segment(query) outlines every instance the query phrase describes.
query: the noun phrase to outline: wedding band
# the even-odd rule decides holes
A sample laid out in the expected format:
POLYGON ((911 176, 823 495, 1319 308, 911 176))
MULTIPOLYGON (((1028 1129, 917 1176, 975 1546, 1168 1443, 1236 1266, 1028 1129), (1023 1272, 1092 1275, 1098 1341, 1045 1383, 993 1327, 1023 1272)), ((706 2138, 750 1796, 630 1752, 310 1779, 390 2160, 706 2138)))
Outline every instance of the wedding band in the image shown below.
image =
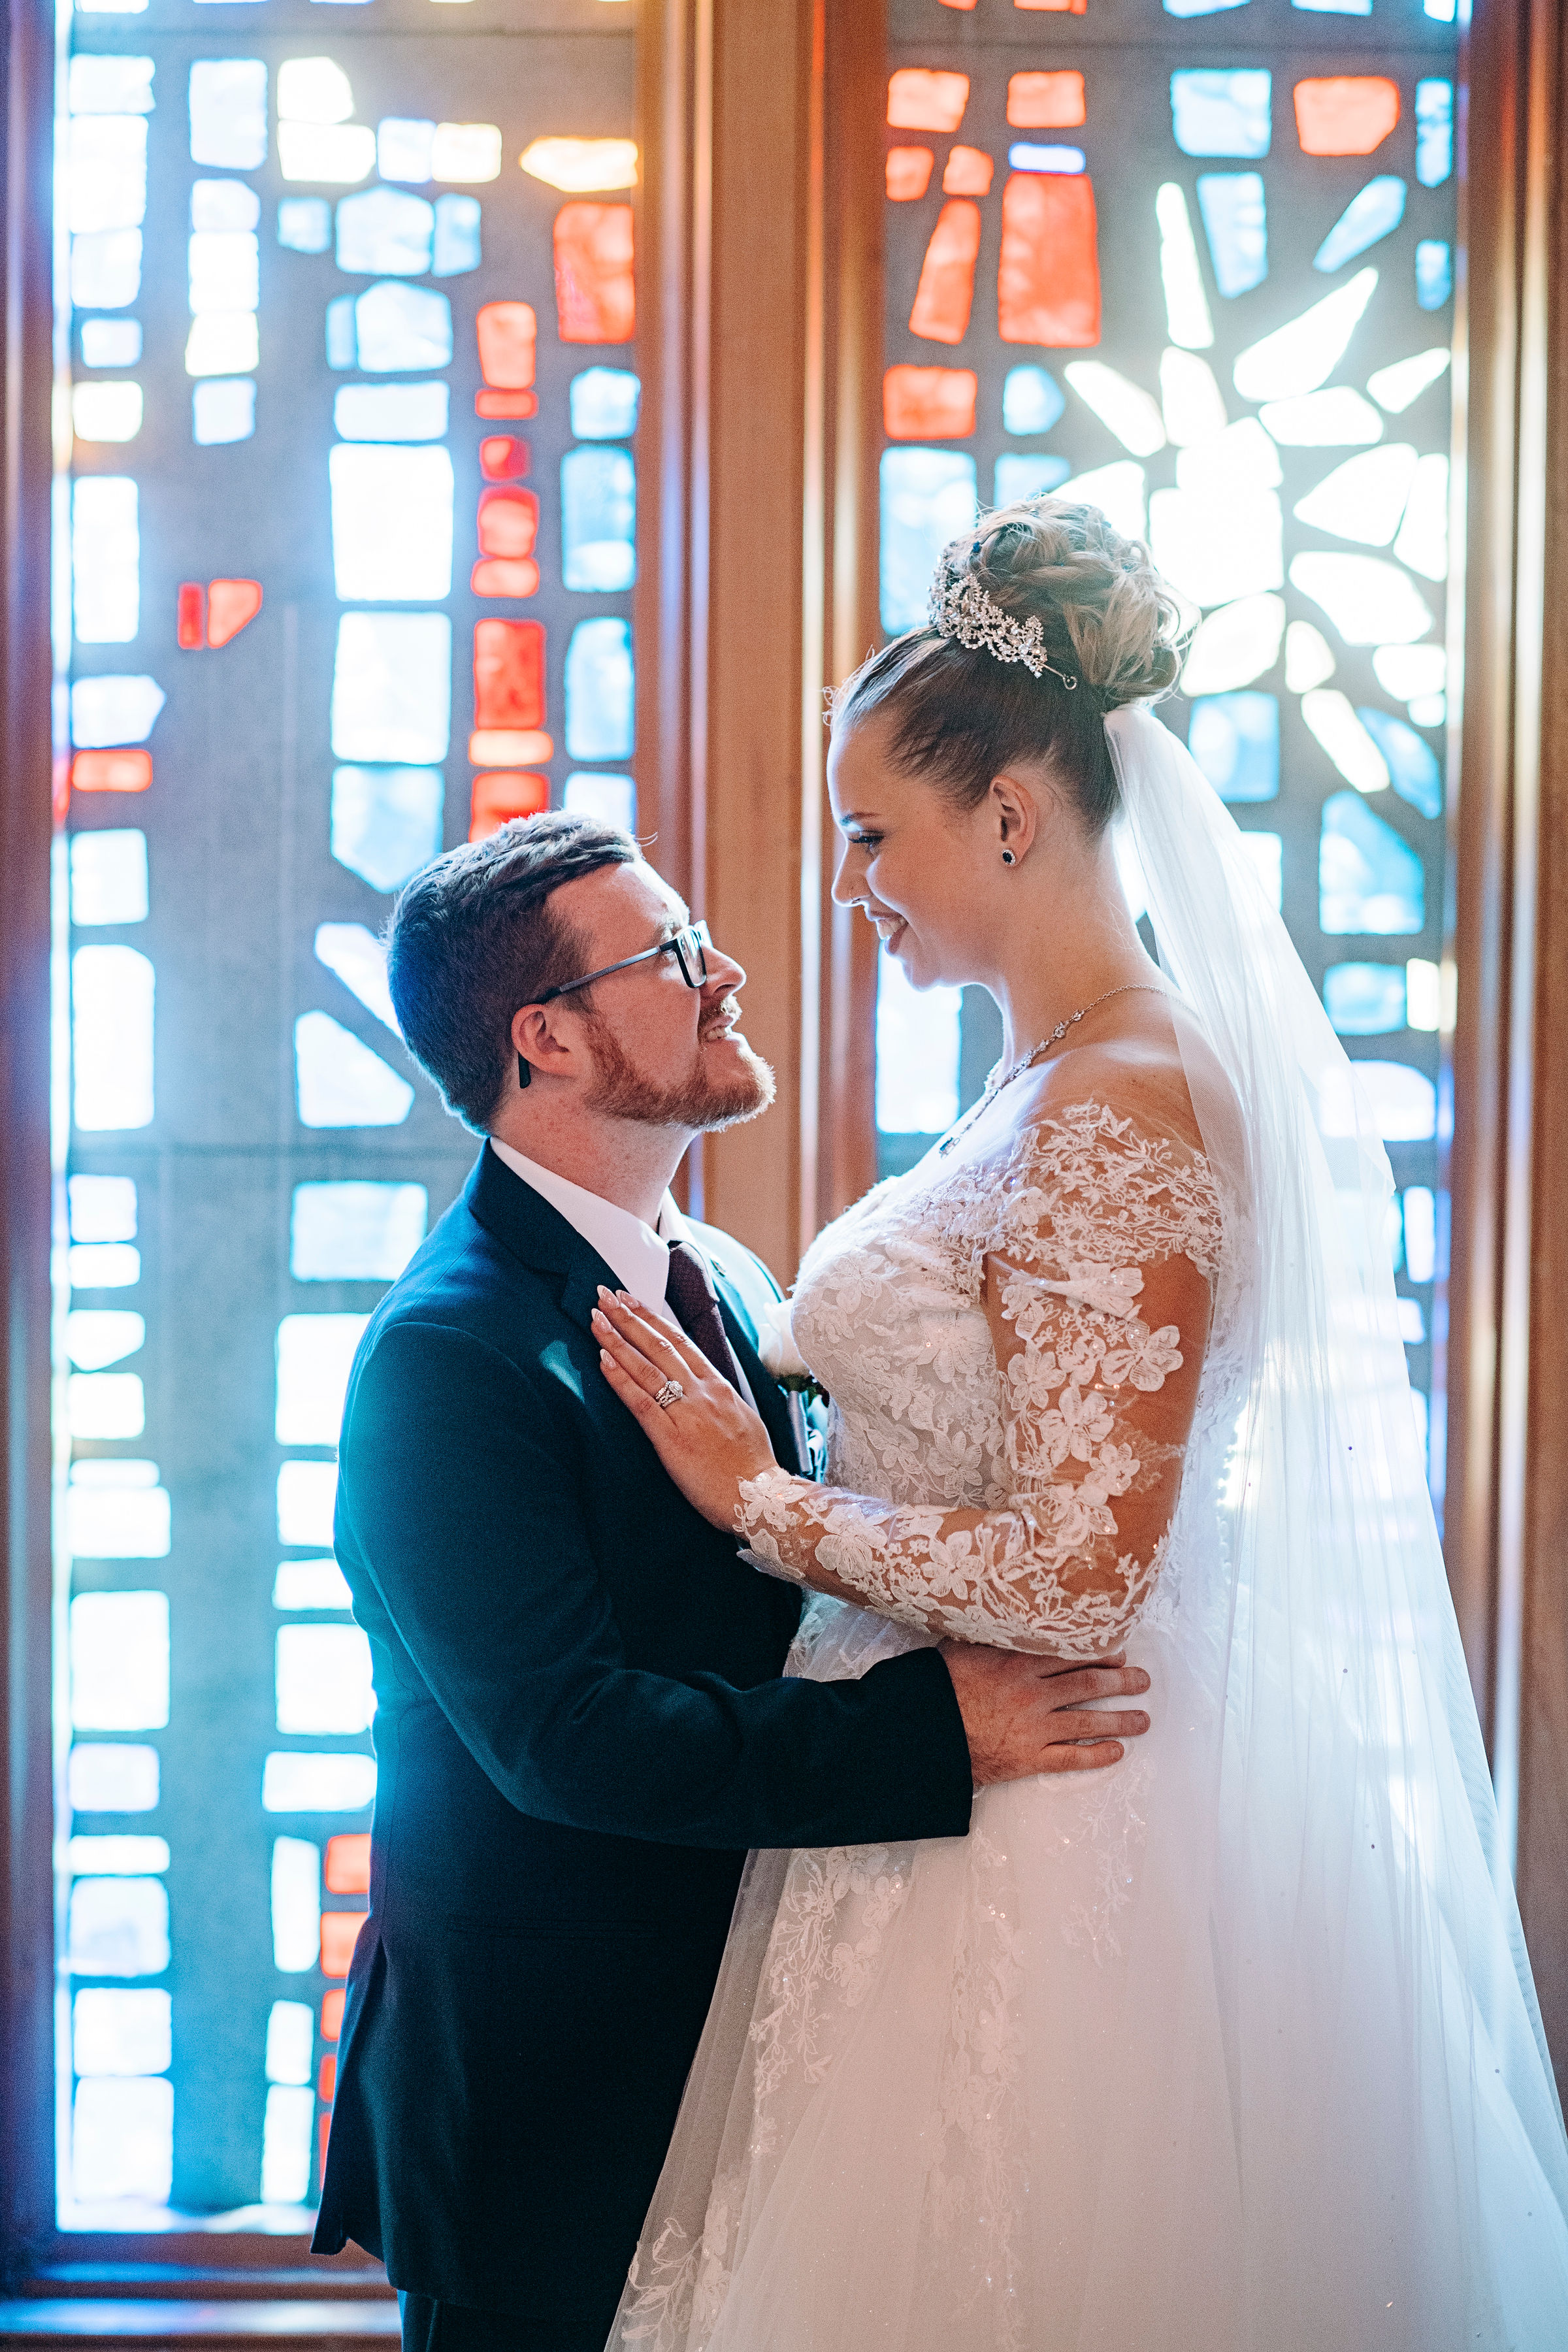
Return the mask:
POLYGON ((675 1402, 681 1400, 685 1393, 683 1386, 677 1380, 667 1380, 653 1400, 659 1408, 667 1410, 675 1402))

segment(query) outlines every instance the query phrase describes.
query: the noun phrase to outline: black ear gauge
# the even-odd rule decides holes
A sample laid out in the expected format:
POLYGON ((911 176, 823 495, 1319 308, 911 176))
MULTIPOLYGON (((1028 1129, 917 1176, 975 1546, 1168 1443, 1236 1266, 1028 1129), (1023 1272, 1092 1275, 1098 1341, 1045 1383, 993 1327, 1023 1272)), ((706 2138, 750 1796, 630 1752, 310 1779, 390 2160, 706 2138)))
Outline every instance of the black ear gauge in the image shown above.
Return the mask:
POLYGON ((1009 849, 1005 849, 1002 853, 1002 861, 1005 866, 1011 867, 1016 864, 1015 854, 1009 849))
POLYGON ((531 1083, 531 1073, 530 1065, 520 1051, 518 1056, 518 1081, 520 1089, 526 1089, 531 1083))

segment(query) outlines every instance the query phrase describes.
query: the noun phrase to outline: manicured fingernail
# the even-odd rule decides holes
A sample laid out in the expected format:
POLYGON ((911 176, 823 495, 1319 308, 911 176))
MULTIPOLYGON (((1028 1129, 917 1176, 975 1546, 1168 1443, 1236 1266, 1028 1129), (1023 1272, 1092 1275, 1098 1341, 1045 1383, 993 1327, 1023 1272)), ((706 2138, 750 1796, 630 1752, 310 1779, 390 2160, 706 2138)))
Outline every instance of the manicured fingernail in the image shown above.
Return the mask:
POLYGON ((601 1285, 597 1286, 597 1297, 601 1299, 608 1299, 614 1295, 607 1286, 601 1285))

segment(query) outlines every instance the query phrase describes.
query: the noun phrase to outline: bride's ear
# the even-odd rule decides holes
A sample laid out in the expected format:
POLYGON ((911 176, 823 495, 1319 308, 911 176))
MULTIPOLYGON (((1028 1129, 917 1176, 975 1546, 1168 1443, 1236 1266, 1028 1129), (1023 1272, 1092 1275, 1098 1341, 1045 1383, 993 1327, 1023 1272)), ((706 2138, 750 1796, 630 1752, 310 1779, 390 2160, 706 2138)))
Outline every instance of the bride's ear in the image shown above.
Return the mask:
MULTIPOLYGON (((1037 840, 1047 811, 1042 804, 1041 790, 1008 772, 992 779, 986 805, 986 825, 994 841, 995 853, 1004 866, 1016 870, 1021 865, 1037 840)), ((1048 786, 1043 788, 1046 802, 1056 799, 1048 786)))

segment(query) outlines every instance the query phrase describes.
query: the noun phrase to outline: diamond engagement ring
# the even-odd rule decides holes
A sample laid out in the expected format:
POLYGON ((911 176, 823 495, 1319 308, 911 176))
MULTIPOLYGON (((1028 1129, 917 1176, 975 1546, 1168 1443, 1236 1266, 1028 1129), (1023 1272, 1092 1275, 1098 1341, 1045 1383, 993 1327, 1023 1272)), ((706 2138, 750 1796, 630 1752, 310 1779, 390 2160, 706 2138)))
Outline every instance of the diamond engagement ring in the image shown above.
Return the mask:
POLYGON ((684 1388, 678 1381, 671 1379, 666 1381, 655 1396, 654 1402, 659 1408, 667 1410, 685 1395, 684 1388))

